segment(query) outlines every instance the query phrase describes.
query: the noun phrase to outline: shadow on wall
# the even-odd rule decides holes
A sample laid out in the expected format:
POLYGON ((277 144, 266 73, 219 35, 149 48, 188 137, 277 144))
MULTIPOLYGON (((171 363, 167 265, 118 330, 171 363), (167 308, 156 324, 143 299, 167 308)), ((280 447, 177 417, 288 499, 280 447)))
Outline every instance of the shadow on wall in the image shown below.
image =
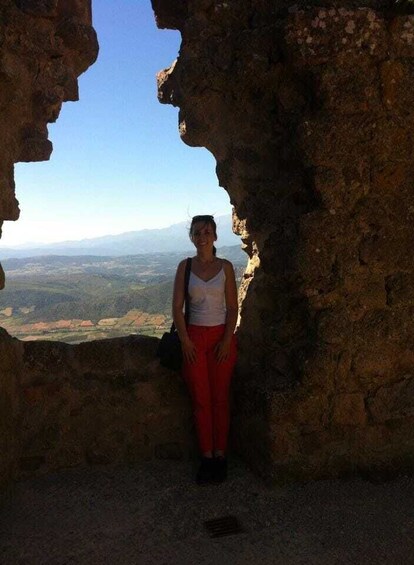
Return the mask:
MULTIPOLYGON (((183 40, 178 63, 159 75, 160 99, 180 107, 180 133, 187 144, 206 146, 216 156, 218 178, 229 193, 236 212, 235 229, 242 235, 250 260, 242 290, 241 352, 236 382, 234 445, 255 468, 275 480, 331 477, 364 471, 395 472, 414 469, 413 212, 413 17, 403 15, 387 19, 377 10, 314 7, 279 12, 273 1, 219 3, 154 0, 159 25, 181 29, 183 40)), ((130 461, 147 457, 185 457, 194 445, 189 422, 192 417, 183 384, 161 371, 154 357, 157 340, 139 337, 75 345, 18 342, 2 332, 0 336, 1 480, 72 464, 130 461)), ((55 111, 34 124, 28 119, 37 114, 32 100, 37 100, 29 87, 18 85, 23 97, 5 122, 0 219, 17 217, 11 165, 23 157, 32 160, 48 157, 44 126, 55 111)), ((59 48, 62 75, 54 75, 51 83, 45 78, 42 88, 56 84, 56 76, 67 77, 66 86, 93 58, 95 44, 89 23, 69 22, 61 42, 55 45, 56 3, 48 3, 53 12, 44 24, 53 35, 54 48, 59 48)), ((44 18, 40 13, 32 13, 31 2, 18 12, 14 1, 1 6, 29 37, 44 18)), ((39 55, 33 44, 13 60, 32 86, 38 56, 44 62, 55 60, 47 49, 39 55)), ((90 4, 77 1, 65 6, 84 8, 90 4)))
POLYGON ((216 158, 219 183, 227 190, 235 210, 234 223, 250 257, 241 293, 240 357, 236 382, 235 444, 254 466, 272 477, 303 478, 334 476, 371 468, 412 468, 414 447, 409 430, 414 414, 414 394, 405 405, 401 391, 413 389, 413 334, 410 283, 405 279, 404 299, 391 303, 388 282, 399 280, 399 273, 413 273, 412 248, 414 244, 409 211, 412 201, 413 163, 412 138, 413 77, 414 27, 412 17, 398 12, 389 2, 359 1, 295 3, 264 1, 240 3, 179 3, 177 9, 169 1, 153 0, 158 26, 180 29, 183 38, 178 59, 169 70, 159 73, 159 99, 179 107, 180 137, 191 146, 205 146, 216 158), (388 393, 394 399, 384 407, 382 401, 388 393))
POLYGON ((2 331, 0 338, 0 359, 2 414, 0 433, 2 453, 0 472, 0 485, 4 485, 12 478, 20 478, 76 465, 113 463, 130 464, 155 458, 168 459, 186 459, 197 451, 192 423, 192 411, 186 388, 178 374, 163 369, 155 355, 158 342, 156 338, 137 336, 72 345, 55 342, 19 342, 2 331))

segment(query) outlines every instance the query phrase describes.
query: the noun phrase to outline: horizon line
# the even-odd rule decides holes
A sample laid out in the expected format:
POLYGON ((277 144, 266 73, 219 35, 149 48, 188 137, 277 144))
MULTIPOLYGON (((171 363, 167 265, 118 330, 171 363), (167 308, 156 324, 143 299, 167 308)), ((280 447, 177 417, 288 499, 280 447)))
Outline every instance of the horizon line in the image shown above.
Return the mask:
MULTIPOLYGON (((110 233, 102 235, 84 237, 80 239, 69 239, 45 242, 46 241, 28 241, 20 243, 3 245, 1 237, 0 239, 0 250, 22 250, 27 247, 40 247, 54 245, 60 245, 73 243, 75 244, 112 237, 114 237, 142 232, 166 230, 174 226, 187 223, 191 218, 187 220, 183 220, 161 227, 145 228, 141 229, 124 231, 116 233, 110 233)), ((216 215, 215 218, 222 218, 227 216, 231 217, 231 213, 216 215)))

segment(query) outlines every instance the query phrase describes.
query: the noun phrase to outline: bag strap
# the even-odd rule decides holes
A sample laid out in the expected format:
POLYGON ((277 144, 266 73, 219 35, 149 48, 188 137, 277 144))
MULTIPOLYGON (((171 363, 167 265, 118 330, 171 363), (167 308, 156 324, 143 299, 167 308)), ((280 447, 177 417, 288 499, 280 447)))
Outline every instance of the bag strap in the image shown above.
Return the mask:
POLYGON ((185 319, 186 325, 188 325, 189 319, 190 306, 189 301, 189 296, 188 289, 191 270, 192 259, 191 258, 187 258, 186 268, 185 272, 184 295, 185 293, 185 319))
MULTIPOLYGON (((185 270, 184 288, 185 304, 184 316, 186 325, 188 325, 189 315, 190 306, 189 305, 189 295, 188 290, 189 280, 191 272, 191 268, 192 260, 191 258, 187 258, 185 270)), ((170 331, 170 333, 174 333, 175 329, 175 325, 173 321, 170 331)))

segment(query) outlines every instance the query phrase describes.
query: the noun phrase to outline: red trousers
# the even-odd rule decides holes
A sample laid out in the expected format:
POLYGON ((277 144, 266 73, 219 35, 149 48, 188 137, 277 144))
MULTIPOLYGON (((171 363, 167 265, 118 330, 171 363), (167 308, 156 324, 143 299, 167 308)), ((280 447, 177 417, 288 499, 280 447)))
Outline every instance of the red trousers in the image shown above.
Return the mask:
POLYGON ((197 353, 196 363, 183 362, 183 375, 191 394, 199 445, 201 453, 212 451, 226 451, 229 427, 229 388, 236 360, 236 339, 233 334, 231 345, 230 355, 226 361, 218 363, 214 349, 217 343, 222 339, 225 329, 224 325, 210 327, 206 326, 189 325, 187 329, 189 337, 196 347, 197 353))

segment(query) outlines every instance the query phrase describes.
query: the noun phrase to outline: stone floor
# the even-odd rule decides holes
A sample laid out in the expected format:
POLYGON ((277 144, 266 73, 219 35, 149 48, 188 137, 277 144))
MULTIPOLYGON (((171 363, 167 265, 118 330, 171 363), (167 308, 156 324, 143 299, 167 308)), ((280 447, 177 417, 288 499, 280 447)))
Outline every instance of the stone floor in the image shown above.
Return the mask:
POLYGON ((0 507, 0 565, 127 564, 188 565, 192 564, 261 565, 365 564, 414 565, 414 478, 403 477, 386 483, 376 484, 361 480, 323 481, 270 489, 238 462, 232 462, 230 481, 219 486, 198 487, 191 481, 192 463, 159 461, 145 464, 133 469, 101 467, 66 470, 55 474, 18 483, 0 507), (236 535, 211 539, 203 522, 225 515, 235 515, 245 531, 236 535))

